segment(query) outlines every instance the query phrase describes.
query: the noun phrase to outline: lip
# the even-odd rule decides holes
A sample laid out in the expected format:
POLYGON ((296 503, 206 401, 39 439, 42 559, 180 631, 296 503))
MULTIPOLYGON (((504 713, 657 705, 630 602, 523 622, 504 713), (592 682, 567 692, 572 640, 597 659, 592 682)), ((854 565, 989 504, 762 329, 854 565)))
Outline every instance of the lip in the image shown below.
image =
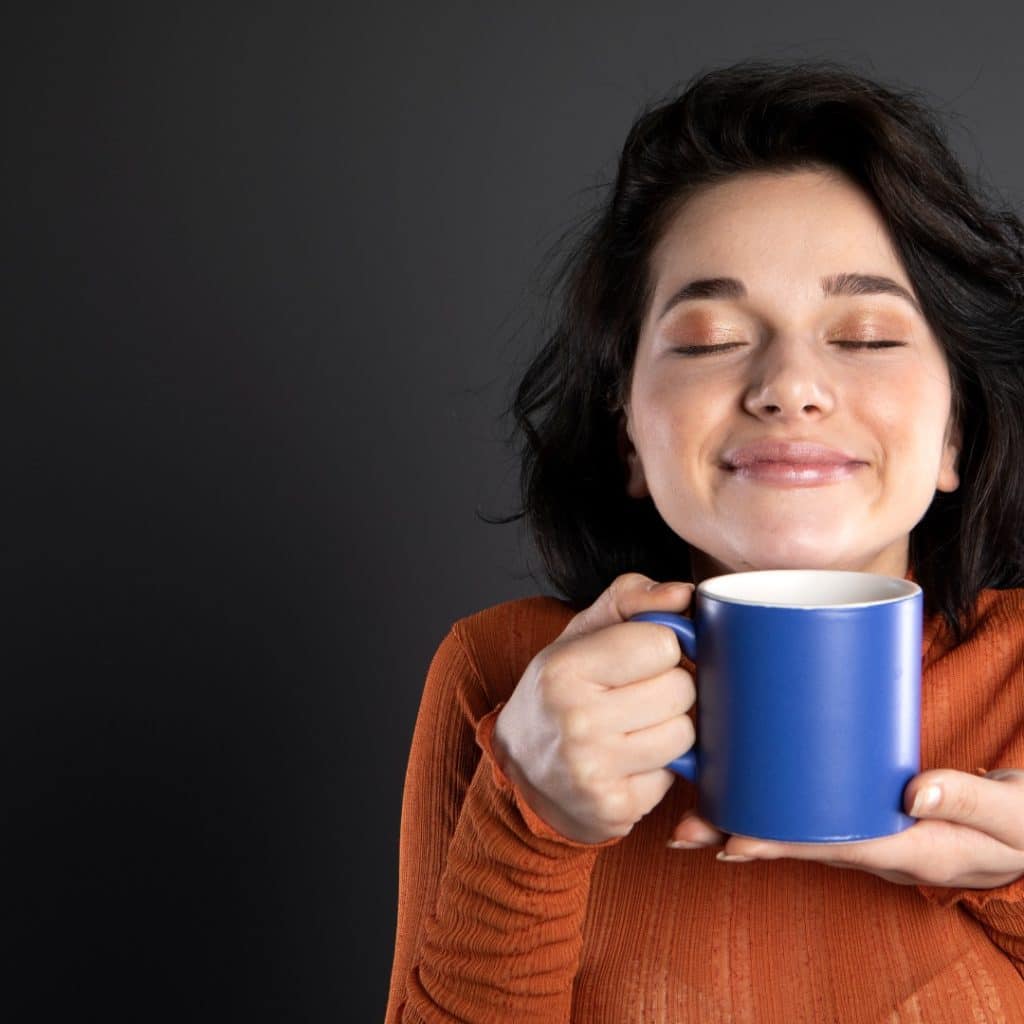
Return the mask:
POLYGON ((723 460, 723 467, 737 478, 779 486, 814 486, 842 481, 849 478, 868 463, 844 451, 811 441, 787 441, 775 439, 764 439, 726 451, 723 460))

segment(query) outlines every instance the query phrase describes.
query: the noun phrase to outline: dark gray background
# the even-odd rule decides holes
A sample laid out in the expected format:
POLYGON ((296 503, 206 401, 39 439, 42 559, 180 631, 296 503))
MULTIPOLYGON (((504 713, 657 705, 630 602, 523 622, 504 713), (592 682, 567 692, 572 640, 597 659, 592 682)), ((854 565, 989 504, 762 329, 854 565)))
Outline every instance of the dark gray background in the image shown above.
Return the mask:
POLYGON ((928 93, 949 116, 954 145, 1014 203, 1020 191, 1021 14, 994 16, 973 4, 953 23, 929 5, 865 4, 823 15, 816 4, 596 4, 576 5, 382 4, 356 13, 339 4, 247 4, 27 7, 5 27, 3 189, 5 311, 2 433, 6 476, 3 756, 9 862, 1 914, 13 987, 44 1020, 61 1000, 81 1019, 374 1021, 383 1015, 395 921, 398 824, 405 760, 426 665, 451 621, 483 606, 541 590, 519 529, 480 521, 514 508, 517 468, 498 415, 539 334, 538 274, 552 245, 600 195, 639 108, 701 70, 745 57, 830 57, 928 93))

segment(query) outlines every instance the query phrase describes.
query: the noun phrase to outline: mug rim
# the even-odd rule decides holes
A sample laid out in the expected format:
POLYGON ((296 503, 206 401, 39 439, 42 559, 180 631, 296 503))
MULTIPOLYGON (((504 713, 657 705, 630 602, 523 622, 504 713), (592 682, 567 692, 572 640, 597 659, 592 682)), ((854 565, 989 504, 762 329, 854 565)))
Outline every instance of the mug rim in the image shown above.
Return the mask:
POLYGON ((922 594, 922 589, 916 582, 903 578, 850 570, 796 569, 769 569, 720 574, 701 581, 697 586, 697 593, 705 598, 723 603, 756 607, 796 610, 858 609, 902 602, 922 594), (856 576, 862 586, 870 582, 893 591, 888 595, 865 599, 810 601, 804 602, 746 596, 717 592, 714 586, 756 577, 762 580, 768 576, 788 578, 791 583, 797 576, 814 577, 819 583, 824 582, 823 577, 832 577, 836 584, 841 580, 851 583, 856 576))

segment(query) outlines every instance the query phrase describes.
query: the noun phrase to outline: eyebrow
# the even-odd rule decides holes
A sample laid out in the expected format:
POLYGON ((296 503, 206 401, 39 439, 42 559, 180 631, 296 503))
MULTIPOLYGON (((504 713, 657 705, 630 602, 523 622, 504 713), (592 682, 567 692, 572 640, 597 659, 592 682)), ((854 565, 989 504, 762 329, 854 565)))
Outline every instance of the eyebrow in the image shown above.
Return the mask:
MULTIPOLYGON (((823 296, 827 297, 847 295, 854 296, 877 294, 889 294, 903 299, 911 305, 919 315, 923 316, 922 310, 913 295, 906 288, 887 276, 855 273, 841 273, 823 278, 820 282, 823 296)), ((747 293, 743 282, 734 278, 718 277, 692 281, 682 286, 669 297, 659 315, 659 320, 678 304, 684 301, 700 299, 737 299, 746 297, 747 293)))

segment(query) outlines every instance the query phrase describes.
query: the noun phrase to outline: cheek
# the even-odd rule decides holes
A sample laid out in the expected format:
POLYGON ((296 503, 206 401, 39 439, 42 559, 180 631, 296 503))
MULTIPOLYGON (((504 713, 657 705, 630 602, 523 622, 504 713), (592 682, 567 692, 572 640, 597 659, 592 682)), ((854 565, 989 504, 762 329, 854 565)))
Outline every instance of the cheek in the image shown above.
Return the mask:
POLYGON ((651 372, 636 395, 642 407, 648 410, 650 419, 674 431, 719 421, 724 414, 740 404, 737 396, 742 394, 742 383, 732 379, 732 374, 691 371, 679 364, 668 361, 663 363, 659 373, 651 372))
POLYGON ((677 390, 669 386, 666 381, 648 373, 636 376, 630 398, 633 418, 635 443, 646 455, 651 455, 670 441, 679 428, 682 417, 681 410, 685 404, 679 401, 677 390))
POLYGON ((663 384, 652 390, 644 399, 645 404, 635 411, 639 414, 638 424, 643 445, 649 459, 663 463, 670 462, 677 467, 693 460, 706 444, 707 438, 713 433, 715 424, 721 422, 721 412, 707 395, 701 395, 697 389, 672 387, 663 384))
POLYGON ((901 486, 909 486, 918 479, 933 481, 939 467, 946 440, 949 417, 950 396, 948 390, 939 382, 926 379, 922 382, 906 382, 904 387, 885 397, 877 395, 873 408, 874 429, 884 448, 884 457, 890 471, 902 475, 901 486))

